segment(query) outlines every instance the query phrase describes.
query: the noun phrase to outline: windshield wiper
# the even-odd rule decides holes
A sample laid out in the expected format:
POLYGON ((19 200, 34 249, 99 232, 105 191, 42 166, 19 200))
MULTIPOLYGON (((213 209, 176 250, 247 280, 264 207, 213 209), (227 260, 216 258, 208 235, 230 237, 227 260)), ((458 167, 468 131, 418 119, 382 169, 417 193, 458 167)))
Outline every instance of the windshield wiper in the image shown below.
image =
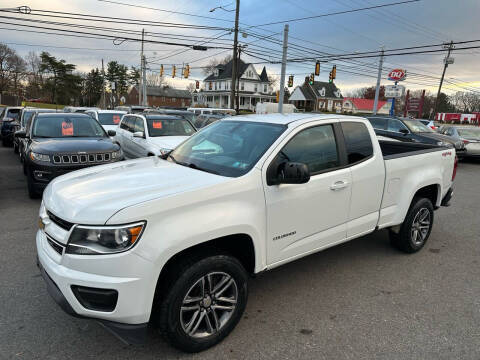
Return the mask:
POLYGON ((191 168, 209 173, 216 174, 214 175, 219 175, 219 173, 213 170, 203 168, 199 167, 195 164, 194 163, 190 163, 185 165, 191 168))

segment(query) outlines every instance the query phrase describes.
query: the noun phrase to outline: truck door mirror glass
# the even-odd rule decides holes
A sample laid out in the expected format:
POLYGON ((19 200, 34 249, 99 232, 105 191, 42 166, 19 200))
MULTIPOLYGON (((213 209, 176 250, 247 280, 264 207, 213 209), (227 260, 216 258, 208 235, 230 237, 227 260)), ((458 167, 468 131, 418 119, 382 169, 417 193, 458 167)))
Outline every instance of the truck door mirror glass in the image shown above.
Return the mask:
POLYGON ((113 137, 116 135, 116 131, 114 130, 108 130, 107 132, 108 136, 113 137))
POLYGON ((138 138, 145 138, 145 136, 144 132, 140 131, 136 132, 134 132, 133 135, 133 137, 138 138))
POLYGON ((276 173, 271 179, 268 179, 268 185, 291 184, 302 184, 307 183, 310 179, 310 173, 307 165, 303 163, 293 162, 283 162, 278 165, 276 173))

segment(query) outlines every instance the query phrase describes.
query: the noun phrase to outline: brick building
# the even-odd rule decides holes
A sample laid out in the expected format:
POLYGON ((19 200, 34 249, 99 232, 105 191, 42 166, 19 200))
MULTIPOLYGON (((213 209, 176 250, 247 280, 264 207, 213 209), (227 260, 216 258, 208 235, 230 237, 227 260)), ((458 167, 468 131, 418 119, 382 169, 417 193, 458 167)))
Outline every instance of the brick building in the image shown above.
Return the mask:
MULTIPOLYGON (((171 86, 147 86, 147 102, 149 106, 174 107, 180 108, 187 107, 191 106, 191 100, 192 96, 188 90, 182 90, 170 87, 171 86)), ((139 104, 139 93, 137 87, 133 87, 130 91, 127 98, 126 105, 135 105, 139 104)))

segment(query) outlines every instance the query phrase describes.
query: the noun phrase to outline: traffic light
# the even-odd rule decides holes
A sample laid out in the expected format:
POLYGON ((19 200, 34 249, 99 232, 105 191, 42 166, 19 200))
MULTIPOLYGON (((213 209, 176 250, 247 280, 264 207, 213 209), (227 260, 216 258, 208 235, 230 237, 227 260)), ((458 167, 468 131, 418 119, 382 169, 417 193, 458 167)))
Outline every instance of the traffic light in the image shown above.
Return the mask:
POLYGON ((277 90, 276 93, 276 101, 278 104, 279 101, 280 93, 281 92, 277 90))
POLYGON ((294 76, 292 75, 290 75, 288 81, 288 87, 293 87, 294 76))
POLYGON ((199 89, 200 85, 198 80, 196 80, 195 83, 195 88, 198 89, 199 89))
POLYGON ((320 61, 318 60, 316 61, 315 70, 315 76, 319 76, 320 74, 320 61))
POLYGON ((333 70, 333 68, 331 72, 330 70, 329 77, 329 83, 332 83, 333 81, 333 73, 332 75, 333 70))
POLYGON ((312 73, 309 78, 309 84, 311 85, 315 84, 314 83, 315 76, 314 73, 312 73))
POLYGON ((336 65, 333 65, 332 72, 332 80, 336 79, 336 65))
POLYGON ((187 64, 185 68, 184 69, 183 74, 184 78, 188 78, 189 76, 190 68, 188 64, 187 64))
POLYGON ((164 76, 164 70, 163 63, 160 67, 160 75, 161 77, 164 76))
POLYGON ((176 67, 174 64, 172 67, 172 78, 175 78, 176 72, 176 67))

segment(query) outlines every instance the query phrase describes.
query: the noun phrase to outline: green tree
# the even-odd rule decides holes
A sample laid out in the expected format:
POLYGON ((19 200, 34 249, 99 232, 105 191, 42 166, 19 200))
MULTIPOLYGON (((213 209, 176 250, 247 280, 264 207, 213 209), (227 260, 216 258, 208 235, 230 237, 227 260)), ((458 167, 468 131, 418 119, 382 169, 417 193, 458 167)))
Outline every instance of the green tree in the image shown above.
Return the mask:
POLYGON ((100 100, 102 95, 103 89, 103 78, 100 70, 97 68, 92 70, 83 77, 82 86, 82 105, 89 106, 95 106, 100 100))
POLYGON ((76 67, 74 64, 68 64, 64 59, 58 60, 47 52, 42 52, 40 56, 41 62, 39 67, 40 71, 48 75, 49 76, 45 84, 45 88, 50 94, 52 103, 70 104, 72 99, 74 100, 80 97, 82 80, 81 76, 72 73, 76 67))

